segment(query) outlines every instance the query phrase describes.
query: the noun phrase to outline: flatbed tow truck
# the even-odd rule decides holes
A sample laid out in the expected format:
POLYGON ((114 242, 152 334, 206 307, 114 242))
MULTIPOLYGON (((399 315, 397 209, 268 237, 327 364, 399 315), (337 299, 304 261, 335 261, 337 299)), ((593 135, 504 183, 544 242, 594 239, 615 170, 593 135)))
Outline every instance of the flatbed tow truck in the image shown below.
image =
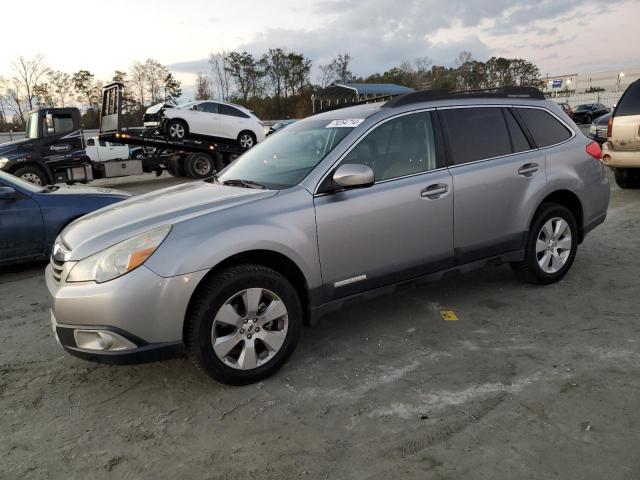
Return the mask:
POLYGON ((154 129, 147 129, 138 127, 128 128, 122 125, 123 114, 122 103, 124 88, 122 83, 115 82, 103 88, 103 92, 99 139, 114 143, 142 146, 150 155, 141 159, 120 159, 94 162, 86 154, 84 137, 80 124, 80 111, 75 108, 42 108, 29 113, 25 139, 0 145, 0 169, 37 184, 44 185, 58 183, 86 183, 94 179, 119 177, 154 172, 159 175, 165 170, 175 176, 184 176, 200 179, 211 177, 244 151, 235 140, 221 141, 207 138, 175 140, 154 129))

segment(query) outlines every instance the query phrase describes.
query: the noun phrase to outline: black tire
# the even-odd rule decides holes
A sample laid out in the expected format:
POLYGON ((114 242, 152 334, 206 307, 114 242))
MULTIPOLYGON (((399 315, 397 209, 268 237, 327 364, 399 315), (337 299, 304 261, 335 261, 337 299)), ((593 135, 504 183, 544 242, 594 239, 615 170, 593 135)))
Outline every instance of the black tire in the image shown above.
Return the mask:
MULTIPOLYGON (((297 292, 286 278, 277 272, 264 266, 253 264, 241 264, 227 268, 208 280, 198 290, 192 300, 186 319, 184 341, 187 354, 196 366, 216 381, 231 385, 245 385, 265 379, 276 372, 287 360, 295 349, 301 332, 303 317, 302 307, 297 292), (245 370, 232 367, 219 358, 213 348, 212 335, 215 317, 228 300, 240 292, 250 288, 260 288, 268 290, 278 296, 286 308, 288 325, 285 338, 279 350, 265 363, 254 368, 245 370)), ((243 349, 246 341, 243 336, 240 340, 243 349)))
POLYGON ((512 263, 511 266, 519 278, 526 283, 539 284, 549 284, 554 283, 562 279, 570 269, 575 258, 577 250, 579 232, 577 222, 572 212, 564 206, 552 203, 544 203, 539 208, 532 222, 529 232, 525 249, 525 258, 522 262, 512 263), (571 245, 568 256, 563 266, 557 272, 551 273, 544 272, 538 262, 538 255, 536 252, 536 243, 543 227, 549 220, 558 217, 566 221, 570 229, 571 235, 571 245))
POLYGON ((205 153, 194 153, 189 155, 188 155, 184 162, 186 172, 188 176, 197 179, 211 178, 216 172, 214 160, 211 156, 205 153))
POLYGON ((137 153, 136 151, 132 157, 132 158, 137 160, 141 160, 147 157, 142 152, 138 151, 137 153))
POLYGON ((590 125, 592 122, 592 117, 591 115, 587 115, 584 120, 584 123, 590 125))
POLYGON ((257 142, 256 136, 253 132, 249 131, 243 131, 239 133, 237 140, 238 144, 242 150, 247 150, 253 147, 257 142), (250 138, 250 145, 248 142, 248 138, 250 138))
POLYGON ((165 129, 165 133, 172 139, 177 140, 181 140, 186 139, 189 133, 189 129, 187 123, 180 119, 172 119, 166 122, 165 129))
POLYGON ((29 165, 24 167, 19 168, 12 172, 13 175, 35 184, 44 186, 49 183, 46 175, 44 171, 40 168, 33 165, 29 165))
POLYGON ((640 169, 622 168, 615 168, 614 171, 615 180, 618 186, 622 189, 636 189, 640 188, 640 169))

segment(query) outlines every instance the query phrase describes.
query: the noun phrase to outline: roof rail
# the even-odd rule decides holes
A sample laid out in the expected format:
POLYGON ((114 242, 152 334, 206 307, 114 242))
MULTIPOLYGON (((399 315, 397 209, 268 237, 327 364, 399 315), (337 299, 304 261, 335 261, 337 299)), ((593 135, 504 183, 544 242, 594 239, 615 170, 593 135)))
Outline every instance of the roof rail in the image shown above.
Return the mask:
POLYGON ((545 100, 544 94, 538 89, 534 87, 527 87, 510 86, 506 87, 500 87, 459 91, 433 90, 427 90, 404 94, 396 97, 387 102, 384 106, 388 108, 401 106, 415 103, 439 100, 448 100, 462 98, 525 98, 541 100, 545 100))

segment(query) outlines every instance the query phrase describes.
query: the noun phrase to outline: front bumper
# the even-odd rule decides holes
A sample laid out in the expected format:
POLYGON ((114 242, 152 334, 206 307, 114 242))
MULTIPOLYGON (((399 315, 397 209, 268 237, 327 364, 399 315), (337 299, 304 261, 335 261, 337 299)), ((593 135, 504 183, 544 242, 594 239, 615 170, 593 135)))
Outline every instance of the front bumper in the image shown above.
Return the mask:
POLYGON ((119 278, 100 284, 92 282, 68 283, 54 280, 50 264, 44 273, 50 297, 53 327, 59 342, 69 353, 83 358, 110 363, 135 363, 157 360, 178 355, 182 348, 183 323, 190 298, 206 271, 202 271, 168 278, 161 277, 146 267, 142 266, 119 278), (96 342, 86 342, 82 345, 78 345, 78 331, 86 335, 100 335, 121 340, 116 342, 118 349, 112 350, 96 346, 96 342))
POLYGON ((615 168, 640 168, 640 151, 636 150, 617 150, 613 149, 611 142, 607 141, 602 146, 602 160, 607 166, 615 168))

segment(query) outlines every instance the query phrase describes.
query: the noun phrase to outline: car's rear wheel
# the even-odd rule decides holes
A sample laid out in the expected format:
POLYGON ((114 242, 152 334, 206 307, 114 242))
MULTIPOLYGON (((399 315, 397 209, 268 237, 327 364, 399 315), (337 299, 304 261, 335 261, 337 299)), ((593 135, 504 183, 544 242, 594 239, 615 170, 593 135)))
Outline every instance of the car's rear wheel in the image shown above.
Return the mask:
POLYGON ((622 168, 615 168, 614 173, 615 179, 618 186, 623 189, 635 189, 640 188, 640 169, 622 168))
POLYGON ((588 116, 585 116, 584 122, 585 124, 589 124, 589 126, 592 122, 592 116, 590 115, 586 115, 588 116))
POLYGON ((201 287, 192 301, 186 321, 185 338, 186 351, 194 364, 215 380, 225 384, 242 385, 259 381, 275 373, 286 361, 293 352, 300 336, 302 321, 302 308, 297 292, 285 277, 273 270, 263 266, 252 264, 241 264, 222 271, 201 287))
POLYGON ((177 140, 182 140, 186 138, 188 134, 188 128, 187 124, 183 121, 178 119, 172 119, 167 122, 166 127, 166 132, 170 138, 177 140))
POLYGON ((242 131, 238 136, 238 143, 243 150, 248 150, 256 144, 256 137, 254 133, 249 131, 242 131))
POLYGON ((190 177, 198 179, 202 179, 212 177, 215 173, 215 165, 212 157, 204 153, 195 153, 188 156, 185 161, 185 169, 190 177))
POLYGON ((528 283, 539 284, 548 284, 556 282, 563 278, 570 268, 574 260, 577 249, 579 232, 575 217, 571 211, 563 206, 551 203, 544 203, 539 209, 531 225, 525 249, 525 258, 522 262, 512 263, 512 267, 520 279, 528 283))
POLYGON ((16 169, 13 173, 15 176, 34 184, 43 186, 48 184, 46 175, 41 169, 35 166, 28 166, 16 169))

